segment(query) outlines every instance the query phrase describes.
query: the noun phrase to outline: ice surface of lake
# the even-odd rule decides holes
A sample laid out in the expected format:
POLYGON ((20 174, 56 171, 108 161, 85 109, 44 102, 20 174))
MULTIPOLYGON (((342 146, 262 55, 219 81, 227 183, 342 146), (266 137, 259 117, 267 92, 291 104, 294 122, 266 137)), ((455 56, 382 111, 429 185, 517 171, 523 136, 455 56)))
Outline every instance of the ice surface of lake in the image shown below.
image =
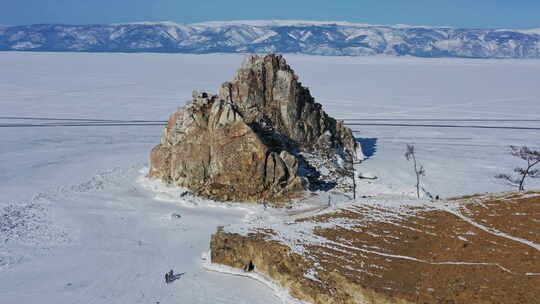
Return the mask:
MULTIPOLYGON (((159 142, 162 126, 5 127, 9 124, 34 122, 47 123, 55 121, 18 119, 32 117, 59 119, 164 120, 190 97, 193 89, 217 92, 221 82, 231 79, 243 57, 237 55, 111 54, 42 53, 0 53, 0 194, 0 303, 280 303, 269 290, 256 281, 204 271, 199 256, 208 249, 210 234, 220 225, 241 221, 246 211, 235 207, 222 208, 192 207, 173 193, 158 195, 139 182, 151 148, 159 142), (171 285, 164 285, 163 273, 171 268, 186 274, 171 285), (180 219, 172 218, 173 213, 182 214, 180 219)), ((364 173, 379 176, 372 184, 366 182, 358 190, 360 194, 411 194, 414 182, 410 165, 403 157, 405 143, 416 143, 418 160, 426 167, 425 189, 445 197, 477 192, 504 191, 512 189, 493 178, 495 174, 508 171, 519 163, 508 155, 508 145, 540 146, 540 61, 435 59, 368 57, 318 57, 287 55, 287 60, 316 98, 333 117, 356 120, 354 128, 368 158, 359 168, 364 173), (462 127, 392 126, 397 124, 448 125, 462 127), (463 126, 516 127, 529 129, 462 128, 463 126)), ((529 187, 540 188, 539 183, 530 183, 529 187)))

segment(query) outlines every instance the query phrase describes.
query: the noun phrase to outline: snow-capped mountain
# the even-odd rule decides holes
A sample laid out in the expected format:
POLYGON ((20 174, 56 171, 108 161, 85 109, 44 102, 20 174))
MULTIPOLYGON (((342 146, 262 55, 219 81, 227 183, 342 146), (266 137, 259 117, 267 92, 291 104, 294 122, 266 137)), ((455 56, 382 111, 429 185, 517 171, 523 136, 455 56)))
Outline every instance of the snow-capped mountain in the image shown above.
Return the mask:
POLYGON ((384 54, 401 56, 406 55, 425 57, 519 58, 540 58, 540 29, 518 30, 494 29, 461 29, 457 28, 395 25, 373 25, 342 22, 276 21, 239 21, 237 22, 210 22, 184 25, 170 22, 148 22, 102 25, 71 25, 47 24, 16 26, 0 26, 0 50, 39 51, 122 52, 211 53, 299 53, 317 55, 344 55, 351 56, 384 54))

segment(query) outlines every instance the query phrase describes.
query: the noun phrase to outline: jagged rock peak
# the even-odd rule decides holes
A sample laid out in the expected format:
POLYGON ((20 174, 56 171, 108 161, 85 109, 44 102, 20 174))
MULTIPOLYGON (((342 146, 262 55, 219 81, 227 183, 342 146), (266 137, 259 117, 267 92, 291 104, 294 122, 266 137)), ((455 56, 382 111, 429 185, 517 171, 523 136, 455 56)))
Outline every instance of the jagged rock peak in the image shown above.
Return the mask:
POLYGON ((286 201, 301 194, 309 185, 311 176, 303 176, 299 167, 309 165, 301 155, 302 152, 310 152, 328 160, 339 157, 349 161, 356 158, 358 146, 350 130, 325 113, 320 104, 315 103, 307 88, 302 87, 293 71, 282 56, 272 54, 265 56, 248 56, 232 81, 222 85, 219 95, 194 92, 192 101, 171 115, 160 143, 151 151, 149 176, 160 179, 170 184, 185 187, 195 194, 217 200, 271 202, 286 201))
POLYGON ((297 77, 282 55, 269 54, 265 56, 251 55, 247 56, 233 80, 222 85, 219 95, 221 99, 234 103, 242 114, 246 122, 255 126, 260 126, 273 130, 286 138, 290 144, 295 145, 304 150, 310 151, 333 148, 348 158, 356 158, 358 146, 350 129, 346 128, 324 112, 321 105, 315 102, 308 88, 302 86, 297 77))

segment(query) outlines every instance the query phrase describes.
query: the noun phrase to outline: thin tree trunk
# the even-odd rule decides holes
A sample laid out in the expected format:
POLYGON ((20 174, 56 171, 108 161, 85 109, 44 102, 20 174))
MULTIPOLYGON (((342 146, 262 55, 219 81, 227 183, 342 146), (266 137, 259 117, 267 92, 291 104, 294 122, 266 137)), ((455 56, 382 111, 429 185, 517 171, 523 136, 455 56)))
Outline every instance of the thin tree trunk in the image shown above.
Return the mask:
POLYGON ((353 199, 356 200, 356 185, 355 174, 354 163, 352 169, 353 186, 353 199))
POLYGON ((521 181, 520 179, 519 189, 517 190, 522 191, 524 190, 524 181, 528 173, 527 174, 528 170, 527 170, 522 176, 521 181))
POLYGON ((528 160, 528 165, 526 170, 525 171, 522 175, 522 177, 520 181, 519 187, 519 191, 524 191, 524 183, 526 176, 527 176, 530 169, 532 167, 529 161, 528 160))
POLYGON ((526 178, 529 173, 530 169, 532 168, 539 163, 540 163, 540 161, 535 161, 537 162, 530 163, 530 161, 528 161, 528 165, 526 171, 525 169, 525 173, 522 176, 522 177, 520 181, 519 187, 519 191, 524 191, 524 182, 526 178))
POLYGON ((413 156, 414 168, 416 176, 417 184, 416 182, 417 198, 419 198, 419 185, 420 181, 419 180, 419 176, 415 156, 413 153, 412 158, 413 156))
POLYGON ((356 200, 356 183, 355 174, 354 161, 351 161, 350 163, 352 171, 353 190, 353 200, 356 200))
POLYGON ((417 198, 419 198, 419 177, 417 172, 417 182, 416 186, 417 192, 417 198))

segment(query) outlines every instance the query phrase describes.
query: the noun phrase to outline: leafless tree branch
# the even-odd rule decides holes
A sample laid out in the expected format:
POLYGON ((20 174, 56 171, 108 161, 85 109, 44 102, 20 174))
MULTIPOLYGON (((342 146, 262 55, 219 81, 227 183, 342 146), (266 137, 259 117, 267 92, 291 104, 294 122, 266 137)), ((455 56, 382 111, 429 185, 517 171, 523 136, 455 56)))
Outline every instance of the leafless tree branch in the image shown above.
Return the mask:
POLYGON ((413 166, 416 177, 416 183, 417 197, 420 198, 420 177, 422 177, 426 175, 426 171, 424 167, 421 165, 417 164, 417 162, 415 152, 415 148, 413 144, 407 144, 406 147, 406 151, 404 155, 407 161, 411 161, 413 162, 413 166))
POLYGON ((525 181, 527 177, 534 178, 540 178, 540 170, 536 169, 533 169, 533 167, 540 163, 540 150, 533 150, 526 146, 510 146, 511 151, 510 152, 511 155, 527 162, 527 165, 523 167, 517 167, 513 170, 518 176, 513 176, 506 174, 497 174, 495 178, 503 180, 511 186, 518 187, 519 192, 525 190, 525 181))

